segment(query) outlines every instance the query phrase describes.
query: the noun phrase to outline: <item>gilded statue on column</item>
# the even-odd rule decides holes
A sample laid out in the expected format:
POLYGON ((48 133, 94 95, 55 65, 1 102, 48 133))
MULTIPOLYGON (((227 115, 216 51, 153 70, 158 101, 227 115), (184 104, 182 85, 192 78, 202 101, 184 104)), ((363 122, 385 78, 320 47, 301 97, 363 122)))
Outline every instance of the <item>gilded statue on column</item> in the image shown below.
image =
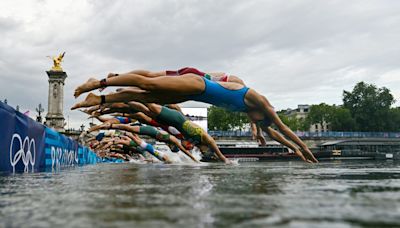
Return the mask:
POLYGON ((61 63, 64 57, 65 53, 64 51, 63 53, 57 56, 54 57, 46 56, 52 59, 53 61, 53 65, 51 69, 51 71, 60 71, 62 72, 63 70, 61 66, 61 63))

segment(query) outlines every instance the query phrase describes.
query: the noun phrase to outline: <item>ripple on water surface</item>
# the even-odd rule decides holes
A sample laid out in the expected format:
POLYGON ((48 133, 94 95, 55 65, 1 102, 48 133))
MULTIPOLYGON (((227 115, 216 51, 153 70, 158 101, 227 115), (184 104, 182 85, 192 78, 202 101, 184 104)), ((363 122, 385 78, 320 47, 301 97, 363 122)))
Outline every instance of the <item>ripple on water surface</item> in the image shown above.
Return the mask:
POLYGON ((110 226, 177 227, 213 227, 217 226, 244 227, 394 227, 400 226, 400 163, 369 161, 333 161, 312 165, 296 162, 272 162, 242 163, 238 166, 228 166, 221 164, 193 165, 172 165, 102 164, 94 166, 76 167, 56 173, 44 173, 5 175, 0 175, 0 227, 39 226, 59 226, 82 227, 110 226))

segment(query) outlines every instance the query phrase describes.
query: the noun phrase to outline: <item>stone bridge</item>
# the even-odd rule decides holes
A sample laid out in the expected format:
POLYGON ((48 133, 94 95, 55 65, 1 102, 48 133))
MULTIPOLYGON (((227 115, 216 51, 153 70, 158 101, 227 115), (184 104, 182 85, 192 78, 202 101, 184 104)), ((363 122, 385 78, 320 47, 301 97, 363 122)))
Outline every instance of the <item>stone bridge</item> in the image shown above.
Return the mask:
MULTIPOLYGON (((353 139, 351 140, 362 139, 369 139, 373 140, 378 139, 389 139, 400 142, 400 132, 335 132, 331 131, 327 132, 303 132, 297 131, 296 134, 298 136, 310 147, 315 147, 320 144, 330 141, 346 140, 353 139)), ((209 134, 217 140, 227 140, 248 141, 252 140, 251 136, 251 132, 247 131, 209 131, 209 134)))

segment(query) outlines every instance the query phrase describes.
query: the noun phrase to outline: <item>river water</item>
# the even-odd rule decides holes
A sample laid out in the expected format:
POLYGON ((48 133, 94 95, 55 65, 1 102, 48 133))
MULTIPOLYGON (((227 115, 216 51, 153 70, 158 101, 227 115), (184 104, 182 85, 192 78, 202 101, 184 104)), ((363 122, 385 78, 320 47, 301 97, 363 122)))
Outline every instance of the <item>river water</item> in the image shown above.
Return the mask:
POLYGON ((11 175, 7 174, 0 175, 0 227, 182 227, 375 227, 400 227, 400 163, 388 161, 331 161, 313 165, 297 162, 265 162, 241 163, 237 166, 227 166, 222 164, 190 165, 173 165, 103 164, 65 169, 61 171, 11 175))

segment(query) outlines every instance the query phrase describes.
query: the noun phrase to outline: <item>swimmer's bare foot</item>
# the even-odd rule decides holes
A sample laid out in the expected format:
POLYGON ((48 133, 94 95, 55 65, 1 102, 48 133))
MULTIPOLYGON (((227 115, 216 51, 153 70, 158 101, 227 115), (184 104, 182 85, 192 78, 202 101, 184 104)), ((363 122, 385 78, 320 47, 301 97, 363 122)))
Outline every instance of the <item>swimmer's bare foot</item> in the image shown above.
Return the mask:
POLYGON ((101 97, 96 95, 92 93, 90 93, 85 99, 85 100, 74 105, 71 109, 72 110, 83 107, 89 107, 100 104, 101 102, 101 97))
POLYGON ((91 115, 91 112, 87 109, 82 109, 78 110, 86 114, 91 115))
POLYGON ((100 81, 94 78, 89 78, 88 81, 81 85, 76 88, 74 93, 74 97, 76 98, 83 93, 88 92, 101 87, 100 82, 100 81))

